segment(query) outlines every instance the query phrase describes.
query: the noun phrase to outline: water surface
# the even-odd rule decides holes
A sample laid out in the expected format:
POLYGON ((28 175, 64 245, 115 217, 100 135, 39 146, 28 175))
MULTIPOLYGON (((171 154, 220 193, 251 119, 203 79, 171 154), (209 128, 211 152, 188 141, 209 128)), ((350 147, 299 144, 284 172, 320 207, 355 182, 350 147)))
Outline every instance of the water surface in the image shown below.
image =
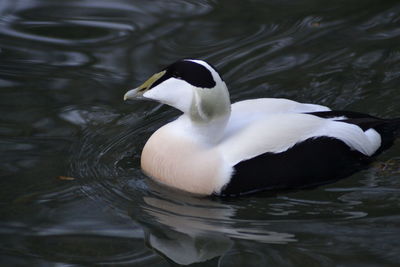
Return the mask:
POLYGON ((398 144, 378 158, 376 165, 339 182, 314 189, 233 199, 202 199, 156 185, 140 172, 139 163, 141 149, 149 136, 159 127, 179 115, 178 111, 150 102, 123 103, 122 98, 127 89, 134 87, 161 68, 181 58, 190 57, 208 60, 219 69, 229 88, 233 101, 259 97, 282 97, 368 113, 383 117, 400 117, 400 4, 396 1, 361 0, 339 1, 294 0, 280 1, 243 0, 161 1, 95 0, 67 1, 34 0, 1 0, 0 5, 0 228, 0 264, 6 266, 42 266, 77 265, 168 266, 176 264, 210 266, 398 266, 400 259, 400 148, 398 144))

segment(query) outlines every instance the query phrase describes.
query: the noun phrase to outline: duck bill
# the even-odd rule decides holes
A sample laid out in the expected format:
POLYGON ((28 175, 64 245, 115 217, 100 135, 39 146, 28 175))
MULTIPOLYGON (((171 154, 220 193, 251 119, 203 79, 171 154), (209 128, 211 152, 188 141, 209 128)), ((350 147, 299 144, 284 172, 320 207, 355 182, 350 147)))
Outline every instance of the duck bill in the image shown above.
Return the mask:
POLYGON ((124 97, 124 101, 128 100, 129 99, 135 99, 140 97, 140 92, 139 94, 140 87, 132 89, 125 93, 124 97))
POLYGON ((166 71, 162 71, 162 72, 157 73, 152 76, 141 85, 139 87, 132 89, 125 93, 124 97, 124 101, 128 100, 129 99, 138 99, 143 98, 143 94, 149 90, 155 82, 159 79, 164 75, 166 71))

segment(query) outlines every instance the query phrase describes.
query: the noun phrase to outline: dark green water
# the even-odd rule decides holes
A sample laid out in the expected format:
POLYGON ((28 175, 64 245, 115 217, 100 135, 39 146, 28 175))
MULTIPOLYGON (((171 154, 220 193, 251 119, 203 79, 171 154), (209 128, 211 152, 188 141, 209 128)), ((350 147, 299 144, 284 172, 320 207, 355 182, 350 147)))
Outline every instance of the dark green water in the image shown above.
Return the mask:
POLYGON ((157 186, 148 180, 139 169, 140 152, 147 138, 155 129, 178 115, 173 109, 148 102, 123 103, 122 98, 127 89, 135 87, 162 67, 182 57, 205 58, 219 69, 228 85, 233 100, 261 97, 282 97, 369 113, 384 117, 400 117, 400 3, 396 1, 361 0, 335 1, 300 0, 270 1, 253 0, 195 1, 98 0, 66 1, 40 0, 0 0, 0 266, 72 266, 76 265, 167 266, 177 263, 207 266, 400 266, 400 143, 376 159, 381 163, 339 182, 310 190, 227 200, 200 199, 157 186))

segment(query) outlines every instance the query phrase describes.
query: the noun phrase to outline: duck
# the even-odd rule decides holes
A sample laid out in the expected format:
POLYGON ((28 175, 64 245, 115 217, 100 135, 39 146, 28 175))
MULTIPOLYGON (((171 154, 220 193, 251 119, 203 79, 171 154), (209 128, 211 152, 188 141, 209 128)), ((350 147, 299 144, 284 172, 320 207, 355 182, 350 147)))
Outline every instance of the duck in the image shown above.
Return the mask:
POLYGON ((370 115, 351 111, 332 110, 326 106, 308 103, 302 103, 282 98, 266 98, 248 99, 231 104, 229 91, 223 79, 215 67, 203 60, 195 59, 181 59, 153 75, 137 88, 127 91, 123 100, 150 100, 168 105, 181 111, 182 115, 155 131, 146 142, 141 154, 141 167, 144 173, 157 182, 176 189, 199 195, 228 197, 245 195, 262 191, 277 191, 310 188, 336 181, 349 176, 366 167, 383 151, 392 146, 400 131, 400 118, 384 119, 370 115))

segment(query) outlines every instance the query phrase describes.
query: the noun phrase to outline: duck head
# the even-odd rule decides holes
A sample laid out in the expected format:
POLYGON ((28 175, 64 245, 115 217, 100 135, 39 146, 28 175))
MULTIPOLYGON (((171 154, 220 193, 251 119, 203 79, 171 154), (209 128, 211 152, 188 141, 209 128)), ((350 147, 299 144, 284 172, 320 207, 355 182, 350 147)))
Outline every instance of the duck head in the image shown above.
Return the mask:
POLYGON ((124 100, 130 99, 141 98, 153 100, 165 104, 169 105, 180 110, 185 114, 189 116, 192 121, 197 122, 208 122, 223 117, 229 116, 230 112, 230 100, 228 90, 224 82, 214 67, 202 60, 184 59, 174 63, 152 76, 140 86, 127 92, 124 97, 124 100))

